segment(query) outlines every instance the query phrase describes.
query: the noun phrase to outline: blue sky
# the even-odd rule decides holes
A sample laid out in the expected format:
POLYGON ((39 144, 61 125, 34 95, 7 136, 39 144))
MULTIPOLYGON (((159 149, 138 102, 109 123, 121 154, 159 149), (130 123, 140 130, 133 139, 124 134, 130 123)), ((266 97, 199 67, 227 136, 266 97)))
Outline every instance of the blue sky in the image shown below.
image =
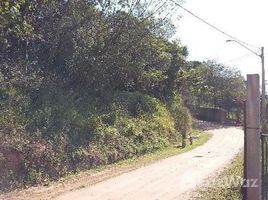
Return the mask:
MULTIPOLYGON (((267 61, 265 65, 266 71, 266 80, 268 77, 268 70, 266 66, 268 66, 268 1, 266 0, 189 0, 185 0, 183 6, 202 18, 213 24, 219 28, 241 40, 259 47, 263 46, 266 47, 266 54, 267 61)), ((261 62, 260 58, 235 43, 226 43, 227 37, 209 27, 180 8, 174 15, 173 20, 176 26, 177 31, 176 38, 179 38, 182 43, 188 47, 190 54, 187 60, 201 60, 214 59, 231 67, 236 67, 241 70, 243 75, 261 72, 261 62), (176 16, 181 15, 179 21, 176 16)), ((252 50, 258 50, 253 48, 252 48, 252 50)))

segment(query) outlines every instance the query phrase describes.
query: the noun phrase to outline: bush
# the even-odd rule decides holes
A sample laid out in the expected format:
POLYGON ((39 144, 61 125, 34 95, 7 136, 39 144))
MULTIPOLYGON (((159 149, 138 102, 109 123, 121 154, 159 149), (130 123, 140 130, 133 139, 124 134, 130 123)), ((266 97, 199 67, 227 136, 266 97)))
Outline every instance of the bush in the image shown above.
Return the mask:
MULTIPOLYGON (((190 131, 190 116, 179 97, 174 98, 168 107, 162 102, 155 98, 138 92, 119 92, 112 94, 108 94, 98 96, 84 93, 80 91, 68 91, 57 88, 56 90, 41 91, 38 99, 29 105, 32 109, 28 112, 32 115, 23 115, 26 119, 21 121, 16 119, 20 118, 19 112, 10 112, 9 121, 14 117, 13 126, 9 128, 13 134, 7 134, 1 129, 1 133, 6 137, 5 146, 21 161, 19 169, 11 169, 12 173, 7 172, 1 176, 14 181, 2 183, 1 188, 16 183, 36 184, 51 179, 56 179, 72 171, 88 169, 101 165, 112 163, 124 159, 154 151, 173 145, 179 144, 182 140, 182 133, 190 131)), ((8 165, 6 158, 11 155, 6 150, 0 149, 0 165, 8 165)), ((0 120, 3 126, 3 116, 0 120)), ((7 124, 3 127, 7 128, 7 124)))
POLYGON ((183 148, 186 144, 185 140, 187 139, 187 135, 191 133, 192 122, 192 118, 189 110, 184 105, 183 101, 179 95, 175 94, 174 94, 169 103, 169 109, 174 119, 175 123, 176 130, 177 130, 181 133, 183 141, 182 147, 183 145, 183 148))

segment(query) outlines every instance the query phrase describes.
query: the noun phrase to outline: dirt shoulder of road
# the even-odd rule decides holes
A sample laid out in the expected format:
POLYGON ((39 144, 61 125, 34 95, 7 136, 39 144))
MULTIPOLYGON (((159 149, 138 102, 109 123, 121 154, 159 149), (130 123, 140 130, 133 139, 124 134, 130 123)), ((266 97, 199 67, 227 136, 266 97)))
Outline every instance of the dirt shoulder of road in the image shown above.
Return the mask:
POLYGON ((217 128, 209 131, 213 134, 213 137, 207 142, 205 144, 185 153, 164 159, 149 165, 95 184, 85 188, 65 193, 56 198, 58 200, 82 200, 90 198, 96 200, 123 199, 133 200, 140 199, 161 199, 170 200, 177 199, 192 200, 192 198, 188 198, 183 194, 196 190, 206 179, 213 177, 223 168, 228 165, 241 150, 243 146, 243 141, 244 137, 242 128, 232 127, 217 128))
POLYGON ((191 199, 196 200, 213 200, 211 199, 224 200, 228 199, 235 200, 239 200, 242 198, 241 187, 241 182, 243 175, 243 154, 241 151, 232 161, 229 165, 225 166, 224 169, 220 170, 214 177, 211 177, 205 181, 205 183, 198 187, 194 193, 193 195, 192 193, 191 199))
POLYGON ((108 179, 134 170, 154 163, 160 160, 183 153, 191 150, 207 142, 211 138, 212 134, 207 133, 198 131, 199 138, 195 141, 193 145, 188 145, 185 149, 179 148, 169 148, 142 156, 122 161, 117 163, 78 173, 70 175, 58 181, 49 183, 49 186, 41 186, 31 187, 27 189, 20 190, 16 190, 5 194, 0 194, 0 199, 17 200, 32 200, 37 199, 39 200, 52 199, 67 192, 78 190, 108 179))

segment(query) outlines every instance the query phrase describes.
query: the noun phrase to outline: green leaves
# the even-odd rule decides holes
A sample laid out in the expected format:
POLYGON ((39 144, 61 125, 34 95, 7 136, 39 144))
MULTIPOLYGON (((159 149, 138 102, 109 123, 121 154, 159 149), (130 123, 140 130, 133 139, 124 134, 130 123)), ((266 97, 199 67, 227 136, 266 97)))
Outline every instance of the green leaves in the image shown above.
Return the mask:
POLYGON ((244 98, 245 92, 245 84, 244 79, 240 73, 240 72, 235 69, 227 67, 214 61, 206 61, 208 62, 201 63, 183 72, 181 78, 181 91, 192 104, 198 104, 199 106, 218 107, 224 108, 228 110, 235 106, 234 101, 240 101, 244 98))

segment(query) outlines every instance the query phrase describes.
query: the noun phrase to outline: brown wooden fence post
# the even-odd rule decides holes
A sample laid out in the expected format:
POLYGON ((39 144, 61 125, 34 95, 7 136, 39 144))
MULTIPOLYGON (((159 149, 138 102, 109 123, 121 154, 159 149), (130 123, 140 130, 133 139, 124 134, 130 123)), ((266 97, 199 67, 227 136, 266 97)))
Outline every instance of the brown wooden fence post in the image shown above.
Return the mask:
POLYGON ((259 75, 255 74, 251 75, 247 75, 247 90, 246 113, 246 123, 245 140, 246 138, 245 145, 245 180, 244 187, 246 194, 246 200, 261 200, 261 155, 260 132, 260 94, 259 79, 259 75))

